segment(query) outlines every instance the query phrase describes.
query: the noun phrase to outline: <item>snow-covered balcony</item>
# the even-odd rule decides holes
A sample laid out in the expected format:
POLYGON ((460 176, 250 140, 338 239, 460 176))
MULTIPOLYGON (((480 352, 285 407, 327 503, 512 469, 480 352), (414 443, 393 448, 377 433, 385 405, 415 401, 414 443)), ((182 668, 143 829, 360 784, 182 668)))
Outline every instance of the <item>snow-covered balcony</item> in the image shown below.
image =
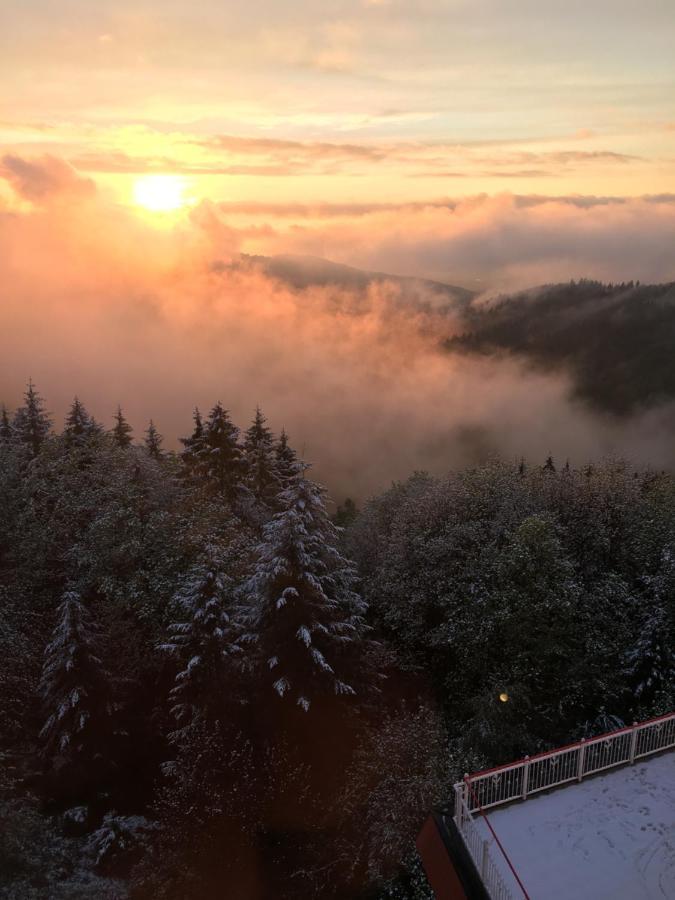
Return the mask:
POLYGON ((418 846, 438 899, 483 897, 497 900, 675 900, 675 713, 494 769, 468 775, 455 786, 454 813, 432 817, 422 831, 418 846))

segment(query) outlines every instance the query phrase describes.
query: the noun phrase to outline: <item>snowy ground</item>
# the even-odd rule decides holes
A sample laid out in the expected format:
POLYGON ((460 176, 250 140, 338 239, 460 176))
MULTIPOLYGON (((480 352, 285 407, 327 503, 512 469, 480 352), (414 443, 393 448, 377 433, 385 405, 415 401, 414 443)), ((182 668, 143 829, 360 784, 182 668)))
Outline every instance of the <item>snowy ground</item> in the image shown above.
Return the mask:
MULTIPOLYGON (((512 861, 532 900, 675 900, 675 752, 668 752, 661 756, 641 761, 589 779, 488 813, 490 822, 512 861)), ((493 845, 490 852, 502 870, 515 899, 523 895, 497 847, 493 845)), ((479 825, 488 838, 490 833, 483 821, 479 825)))

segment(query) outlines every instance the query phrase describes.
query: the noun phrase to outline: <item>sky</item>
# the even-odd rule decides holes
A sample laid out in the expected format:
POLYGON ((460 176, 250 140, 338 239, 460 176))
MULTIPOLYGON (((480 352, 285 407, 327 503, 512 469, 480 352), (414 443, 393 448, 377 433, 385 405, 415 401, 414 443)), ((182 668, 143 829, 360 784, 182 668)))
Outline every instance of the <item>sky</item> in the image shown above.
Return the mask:
POLYGON ((675 192, 675 18, 670 0, 597 0, 550 2, 487 0, 251 0, 245 3, 129 0, 4 0, 0 8, 0 75, 6 88, 0 107, 0 140, 7 151, 23 156, 47 153, 62 158, 123 202, 133 196, 132 179, 149 171, 184 175, 194 197, 230 202, 321 203, 414 201, 488 193, 637 195, 675 192))
POLYGON ((1 0, 0 13, 0 325, 6 345, 0 361, 0 401, 16 406, 28 376, 34 377, 58 420, 75 392, 106 422, 118 401, 128 406, 139 431, 153 414, 171 447, 189 427, 191 406, 223 400, 242 420, 261 402, 276 428, 286 425, 314 458, 330 459, 341 485, 357 479, 363 492, 418 467, 461 461, 488 419, 500 434, 489 443, 516 455, 526 446, 513 435, 513 423, 526 430, 531 452, 546 453, 556 441, 570 449, 570 423, 584 454, 615 446, 614 424, 592 422, 566 404, 565 382, 541 379, 533 401, 531 376, 495 362, 458 366, 438 357, 437 345, 456 325, 404 309, 386 286, 369 293, 366 313, 354 316, 355 300, 315 291, 299 296, 259 274, 228 269, 240 254, 304 254, 378 271, 437 279, 487 293, 579 277, 652 281, 675 280, 675 19, 671 0, 565 0, 320 0, 249 0, 245 3, 130 0, 1 0), (372 441, 397 464, 363 463, 372 441), (401 417, 414 406, 414 432, 400 444, 401 417), (345 433, 354 447, 345 457, 345 433))

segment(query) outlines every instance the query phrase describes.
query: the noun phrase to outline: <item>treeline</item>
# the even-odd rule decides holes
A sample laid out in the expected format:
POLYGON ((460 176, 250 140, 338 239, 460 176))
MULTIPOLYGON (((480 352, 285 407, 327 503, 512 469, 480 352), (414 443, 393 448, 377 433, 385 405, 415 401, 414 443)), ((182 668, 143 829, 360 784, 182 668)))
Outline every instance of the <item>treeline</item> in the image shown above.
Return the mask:
POLYGON ((413 853, 414 837, 428 809, 447 801, 457 775, 674 707, 675 493, 672 477, 614 461, 582 470, 499 462, 439 479, 420 473, 368 502, 361 512, 346 502, 331 520, 323 489, 314 483, 283 432, 275 439, 260 409, 242 434, 220 402, 204 417, 197 411, 180 453, 167 452, 152 421, 139 444, 120 409, 107 432, 76 398, 58 435, 32 383, 19 410, 0 416, 0 895, 12 898, 144 898, 429 897, 413 853))

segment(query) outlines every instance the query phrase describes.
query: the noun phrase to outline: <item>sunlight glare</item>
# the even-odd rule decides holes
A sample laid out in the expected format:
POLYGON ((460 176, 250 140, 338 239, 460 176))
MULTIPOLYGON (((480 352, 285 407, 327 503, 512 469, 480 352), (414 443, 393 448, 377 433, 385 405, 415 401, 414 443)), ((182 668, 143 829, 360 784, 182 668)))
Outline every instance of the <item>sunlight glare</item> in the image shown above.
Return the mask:
POLYGON ((189 204, 189 199, 185 196, 188 184, 186 179, 180 176, 161 174, 145 175, 135 180, 133 187, 133 195, 135 203, 147 210, 154 212, 168 212, 176 210, 189 204))

